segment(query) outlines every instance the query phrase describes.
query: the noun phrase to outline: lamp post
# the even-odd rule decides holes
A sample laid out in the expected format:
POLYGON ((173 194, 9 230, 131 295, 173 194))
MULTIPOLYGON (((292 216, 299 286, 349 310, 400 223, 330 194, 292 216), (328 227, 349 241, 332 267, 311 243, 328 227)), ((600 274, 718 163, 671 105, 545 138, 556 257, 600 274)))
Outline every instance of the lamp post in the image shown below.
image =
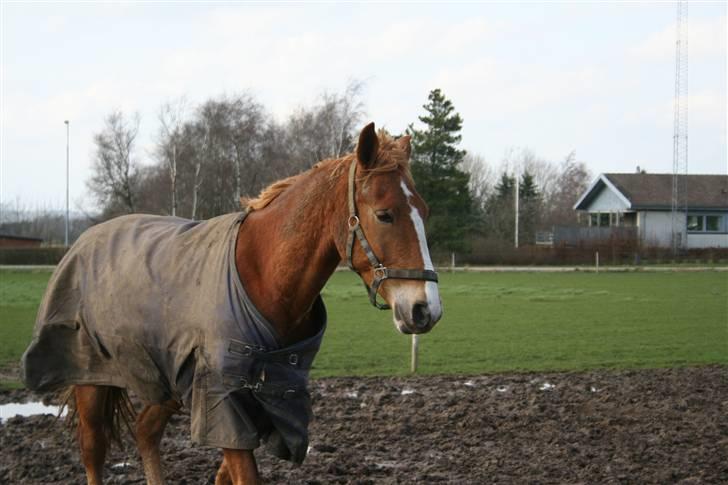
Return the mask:
POLYGON ((514 170, 515 188, 515 220, 514 227, 515 225, 514 238, 514 246, 517 250, 519 247, 519 198, 520 200, 519 172, 517 168, 514 170))
POLYGON ((65 225, 65 247, 69 247, 69 127, 70 125, 69 120, 65 120, 64 122, 66 126, 66 168, 66 202, 65 225))

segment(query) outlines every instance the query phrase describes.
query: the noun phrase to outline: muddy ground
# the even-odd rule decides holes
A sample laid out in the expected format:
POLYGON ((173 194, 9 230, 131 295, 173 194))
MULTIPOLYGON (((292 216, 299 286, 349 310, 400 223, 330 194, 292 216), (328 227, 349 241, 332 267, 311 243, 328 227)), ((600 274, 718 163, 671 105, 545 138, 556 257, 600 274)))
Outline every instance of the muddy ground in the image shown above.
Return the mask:
MULTIPOLYGON (((339 378, 314 380, 311 385, 316 419, 311 428, 311 450, 305 463, 298 468, 259 452, 261 470, 265 483, 401 483, 418 482, 485 483, 728 483, 728 366, 677 369, 567 373, 401 378, 339 378)), ((51 416, 13 417, 0 426, 0 483, 83 483, 84 474, 72 434, 51 416)), ((190 444, 188 417, 174 417, 162 445, 168 483, 212 484, 221 453, 190 444)), ((106 464, 107 483, 143 483, 142 466, 133 446, 124 451, 113 449, 106 464)), ((0 403, 37 398, 25 391, 1 391, 0 403)))

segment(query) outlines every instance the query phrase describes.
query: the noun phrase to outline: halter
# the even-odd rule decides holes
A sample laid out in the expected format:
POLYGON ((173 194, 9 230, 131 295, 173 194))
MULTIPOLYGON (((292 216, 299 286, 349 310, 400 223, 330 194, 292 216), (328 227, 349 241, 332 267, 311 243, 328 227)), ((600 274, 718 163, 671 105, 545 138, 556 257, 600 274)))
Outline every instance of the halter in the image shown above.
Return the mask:
POLYGON ((372 305, 382 310, 392 308, 386 304, 382 304, 377 301, 377 292, 382 282, 386 279, 406 279, 438 282, 438 277, 436 272, 432 270, 408 269, 394 269, 385 267, 375 255, 363 232, 357 212, 355 200, 355 175, 357 162, 355 158, 350 165, 348 183, 348 199, 349 213, 348 224, 349 232, 346 250, 347 262, 350 269, 360 274, 354 267, 353 260, 354 236, 358 239, 373 269, 374 277, 371 288, 365 283, 372 305))

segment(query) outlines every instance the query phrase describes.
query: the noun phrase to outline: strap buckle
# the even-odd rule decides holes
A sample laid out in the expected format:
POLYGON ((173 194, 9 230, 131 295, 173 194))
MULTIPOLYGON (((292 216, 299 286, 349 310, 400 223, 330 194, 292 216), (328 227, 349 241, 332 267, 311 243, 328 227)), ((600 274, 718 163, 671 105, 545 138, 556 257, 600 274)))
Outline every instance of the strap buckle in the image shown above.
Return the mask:
POLYGON ((297 366, 299 362, 299 357, 297 353, 290 353, 288 357, 288 363, 293 366, 297 366))
POLYGON ((352 231, 356 230, 359 226, 360 224, 360 220, 358 216, 356 215, 350 215, 348 219, 348 225, 350 230, 352 231))

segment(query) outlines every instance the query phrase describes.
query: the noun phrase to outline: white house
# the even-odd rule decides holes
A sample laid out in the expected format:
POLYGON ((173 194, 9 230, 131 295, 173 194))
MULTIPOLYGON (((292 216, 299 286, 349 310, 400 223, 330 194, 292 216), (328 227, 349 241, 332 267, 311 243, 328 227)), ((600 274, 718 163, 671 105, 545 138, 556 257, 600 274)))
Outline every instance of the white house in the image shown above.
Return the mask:
MULTIPOLYGON (((628 174, 606 173, 599 176, 573 206, 575 210, 588 213, 590 226, 636 226, 639 241, 645 245, 671 247, 672 231, 671 203, 673 174, 656 174, 634 173, 628 174)), ((690 248, 728 247, 728 175, 687 175, 687 217, 681 212, 679 221, 681 244, 690 248)))

